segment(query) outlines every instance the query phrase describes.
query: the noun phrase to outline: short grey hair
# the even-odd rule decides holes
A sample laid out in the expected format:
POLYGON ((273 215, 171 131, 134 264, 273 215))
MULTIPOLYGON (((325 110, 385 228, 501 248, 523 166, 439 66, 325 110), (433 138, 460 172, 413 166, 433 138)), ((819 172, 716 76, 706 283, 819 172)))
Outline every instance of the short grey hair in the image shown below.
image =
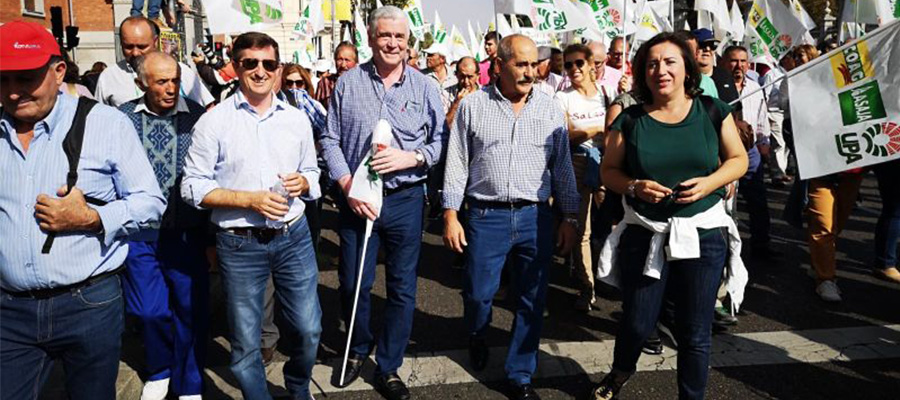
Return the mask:
POLYGON ((403 20, 409 28, 409 22, 405 13, 398 7, 388 5, 378 8, 370 14, 368 22, 368 29, 369 35, 374 35, 377 22, 382 19, 403 20))
POLYGON ((513 46, 513 42, 517 39, 526 39, 534 44, 533 40, 527 36, 520 34, 514 34, 504 37, 501 40, 499 44, 497 53, 497 57, 505 61, 510 60, 513 56, 514 51, 513 46))
POLYGON ((181 67, 176 58, 169 54, 161 51, 153 51, 137 57, 136 57, 134 61, 138 78, 144 86, 149 86, 147 79, 147 59, 159 57, 163 60, 170 61, 176 65, 177 72, 179 77, 181 76, 181 67))

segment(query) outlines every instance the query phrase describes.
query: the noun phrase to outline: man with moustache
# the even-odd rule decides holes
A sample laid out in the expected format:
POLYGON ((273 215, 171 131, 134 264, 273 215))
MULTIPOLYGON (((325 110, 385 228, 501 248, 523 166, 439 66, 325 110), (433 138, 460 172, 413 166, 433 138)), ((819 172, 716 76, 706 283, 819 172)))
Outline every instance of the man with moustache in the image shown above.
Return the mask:
POLYGON ((320 142, 332 179, 337 181, 344 195, 339 197, 341 253, 339 271, 341 300, 344 320, 350 322, 354 300, 359 301, 344 384, 348 385, 358 378, 364 362, 376 346, 375 386, 389 399, 408 399, 409 391, 397 374, 410 336, 415 305, 417 271, 423 225, 424 183, 429 170, 441 162, 446 138, 444 115, 438 88, 427 78, 404 63, 409 30, 405 13, 395 6, 385 6, 375 10, 369 17, 369 42, 374 54, 372 60, 346 72, 337 83, 329 107, 328 128, 320 142), (378 152, 370 165, 384 180, 384 196, 380 216, 372 205, 347 197, 351 190, 352 174, 370 151, 371 135, 377 123, 382 118, 392 126, 393 138, 389 147, 378 152), (385 265, 387 295, 381 338, 376 341, 370 330, 370 291, 374 283, 376 254, 383 242, 387 255, 385 265), (366 218, 374 220, 359 297, 354 299, 366 218))
POLYGON ((315 100, 319 101, 322 105, 327 107, 339 77, 347 71, 355 67, 358 62, 358 53, 356 48, 351 42, 341 42, 334 51, 334 60, 336 73, 330 74, 319 80, 315 92, 315 100))
POLYGON ((231 330, 231 367, 245 399, 270 399, 260 348, 260 336, 267 279, 272 276, 284 323, 282 335, 290 338, 289 359, 284 366, 285 384, 292 398, 310 399, 309 385, 321 331, 321 311, 317 295, 317 265, 307 221, 304 215, 304 200, 311 201, 320 197, 319 174, 311 125, 304 112, 277 98, 272 91, 280 74, 278 43, 266 34, 249 31, 237 37, 233 43, 233 62, 240 83, 238 91, 202 117, 195 125, 185 164, 181 192, 183 199, 195 207, 212 210, 211 220, 217 226, 216 247, 228 305, 228 319, 231 330))
MULTIPOLYGON (((137 57, 157 49, 159 29, 155 23, 143 16, 131 16, 122 21, 119 29, 122 51, 124 59, 107 68, 100 74, 94 94, 95 98, 102 103, 115 107, 140 97, 144 94, 135 82, 136 77, 135 64, 137 57)), ((193 70, 182 64, 182 73, 180 90, 182 95, 204 106, 208 106, 215 100, 193 70)))
POLYGON ((138 57, 136 63, 137 85, 144 93, 143 97, 123 104, 118 108, 130 118, 154 169, 156 179, 168 205, 161 221, 130 236, 123 285, 127 312, 138 317, 142 327, 147 379, 141 395, 141 400, 163 400, 170 389, 182 400, 199 399, 202 392, 208 317, 208 265, 205 258, 207 213, 193 208, 182 200, 179 191, 185 157, 191 141, 191 131, 206 109, 195 102, 179 95, 181 68, 176 58, 155 50, 138 57))
POLYGON ((467 270, 464 282, 465 317, 469 336, 469 353, 473 369, 482 370, 487 365, 489 354, 485 336, 490 325, 492 300, 500 283, 501 271, 508 257, 512 262, 518 295, 515 308, 515 319, 505 367, 513 399, 539 399, 530 381, 537 365, 538 349, 548 282, 549 269, 554 251, 553 214, 548 202, 551 195, 565 216, 559 227, 556 247, 566 255, 576 243, 579 201, 571 159, 565 117, 552 98, 534 87, 538 64, 538 51, 533 41, 522 35, 511 35, 501 40, 497 58, 501 71, 496 85, 466 97, 452 125, 448 146, 443 197, 445 229, 444 244, 460 254, 466 246, 467 270), (465 231, 459 221, 458 212, 466 201, 468 221, 465 231))
POLYGON ((81 100, 59 92, 66 70, 56 39, 38 23, 15 21, 0 26, 0 143, 0 169, 4 175, 0 182, 0 322, 0 399, 35 399, 57 360, 61 360, 66 376, 66 394, 74 400, 115 400, 124 313, 119 272, 128 252, 128 236, 158 221, 166 204, 154 179, 153 171, 130 121, 120 111, 96 103, 84 119, 82 142, 75 185, 67 178, 71 167, 63 148, 81 100), (56 235, 52 242, 47 240, 50 234, 56 235))

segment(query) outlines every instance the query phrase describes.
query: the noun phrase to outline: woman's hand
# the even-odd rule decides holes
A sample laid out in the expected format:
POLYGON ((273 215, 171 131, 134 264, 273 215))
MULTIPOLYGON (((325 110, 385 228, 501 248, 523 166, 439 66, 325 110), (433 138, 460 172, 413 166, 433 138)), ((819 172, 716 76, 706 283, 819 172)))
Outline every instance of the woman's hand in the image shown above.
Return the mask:
POLYGON ((707 177, 697 177, 684 181, 679 185, 681 189, 674 201, 679 204, 686 204, 695 202, 702 199, 719 188, 711 178, 707 177))
POLYGON ((659 203, 668 196, 673 193, 672 189, 666 187, 652 180, 639 180, 634 182, 634 193, 637 198, 648 203, 655 204, 659 203))

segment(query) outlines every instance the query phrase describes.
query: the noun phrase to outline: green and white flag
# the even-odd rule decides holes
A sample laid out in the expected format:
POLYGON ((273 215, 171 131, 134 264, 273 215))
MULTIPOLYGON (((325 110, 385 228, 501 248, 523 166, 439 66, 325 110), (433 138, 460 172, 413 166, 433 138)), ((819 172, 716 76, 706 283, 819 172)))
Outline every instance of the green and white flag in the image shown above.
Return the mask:
POLYGON ((368 42, 368 37, 367 26, 359 14, 358 9, 354 9, 354 23, 355 27, 354 32, 355 45, 358 53, 359 63, 363 63, 371 59, 373 52, 368 42))
POLYGON ((242 33, 248 31, 261 31, 280 23, 283 21, 284 8, 281 0, 231 0, 230 4, 220 0, 202 0, 203 8, 206 12, 209 29, 211 34, 229 34, 242 33))
POLYGON ((315 47, 310 40, 305 40, 302 45, 302 49, 297 50, 293 53, 292 62, 301 66, 309 70, 313 70, 315 66, 316 60, 316 54, 315 47))
POLYGON ((594 24, 591 28, 597 27, 595 32, 593 29, 579 31, 577 35, 593 40, 599 40, 604 37, 606 42, 608 42, 616 37, 625 35, 625 32, 632 33, 636 32, 636 27, 634 19, 637 7, 631 0, 578 0, 578 5, 581 10, 593 20, 594 24), (629 1, 627 10, 625 6, 625 1, 629 1), (625 18, 626 11, 631 18, 625 18))
POLYGON ((316 36, 324 27, 325 23, 322 11, 322 0, 312 0, 304 9, 301 13, 299 21, 295 25, 291 35, 301 38, 311 38, 316 36))
POLYGON ((455 61, 466 56, 472 56, 471 51, 464 37, 454 24, 451 30, 449 42, 448 46, 450 54, 447 57, 450 62, 455 61))
POLYGON ((791 11, 801 22, 809 30, 813 30, 816 26, 815 22, 802 5, 799 0, 791 0, 791 11))
POLYGON ((637 23, 637 27, 634 38, 635 43, 634 47, 638 47, 640 43, 650 40, 654 36, 662 32, 670 32, 673 30, 668 20, 658 15, 655 9, 645 4, 643 10, 637 23))
POLYGON ((816 59, 792 72, 788 79, 791 112, 799 172, 802 180, 897 159, 900 159, 900 89, 900 75, 895 67, 900 64, 900 22, 895 21, 868 34, 864 37, 816 59))
POLYGON ((431 32, 433 39, 433 43, 441 44, 445 44, 449 41, 448 33, 445 26, 443 24, 440 19, 438 12, 435 9, 435 18, 432 24, 431 28, 431 32))
POLYGON ((801 43, 807 29, 780 0, 755 0, 750 9, 745 30, 745 46, 750 52, 750 62, 762 62, 774 66, 794 46, 801 43))
POLYGON ((469 37, 469 43, 473 57, 479 62, 480 62, 488 58, 484 50, 484 41, 483 36, 477 35, 473 29, 471 21, 467 21, 467 29, 469 37))
POLYGON ((592 22, 587 14, 574 3, 569 0, 532 0, 532 8, 530 16, 536 30, 543 33, 551 33, 571 31, 592 27, 592 22))
POLYGON ((421 4, 421 0, 408 0, 407 5, 403 10, 407 15, 410 29, 414 37, 419 41, 424 40, 425 26, 424 16, 421 4))

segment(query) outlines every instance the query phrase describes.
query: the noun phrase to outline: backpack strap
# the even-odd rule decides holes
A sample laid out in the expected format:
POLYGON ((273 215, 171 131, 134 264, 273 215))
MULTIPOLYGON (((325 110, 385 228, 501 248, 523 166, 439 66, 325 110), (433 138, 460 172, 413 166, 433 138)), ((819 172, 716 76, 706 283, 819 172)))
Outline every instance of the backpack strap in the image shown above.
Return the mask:
POLYGON ((721 113, 719 109, 715 104, 713 98, 705 95, 699 95, 699 99, 707 113, 717 133, 717 137, 721 137, 721 131, 722 125, 724 121, 724 117, 721 113))
MULTIPOLYGON (((68 161, 69 169, 66 176, 66 183, 67 187, 65 195, 68 195, 72 188, 76 185, 78 177, 77 171, 80 159, 87 115, 98 102, 86 97, 82 96, 78 98, 78 103, 72 123, 62 143, 63 150, 68 161)), ((42 248, 42 254, 48 254, 56 236, 55 232, 50 232, 42 248)), ((86 202, 96 205, 102 205, 107 203, 100 200, 85 196, 86 202)))

